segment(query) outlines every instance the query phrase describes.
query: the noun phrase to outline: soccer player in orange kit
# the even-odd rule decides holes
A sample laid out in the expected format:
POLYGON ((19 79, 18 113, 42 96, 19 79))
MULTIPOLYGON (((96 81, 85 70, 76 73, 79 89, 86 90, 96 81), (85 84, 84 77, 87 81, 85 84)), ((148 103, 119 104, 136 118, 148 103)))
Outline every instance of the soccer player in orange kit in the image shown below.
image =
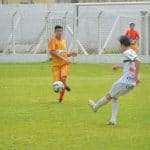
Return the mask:
POLYGON ((139 48, 138 47, 139 35, 138 31, 135 30, 135 24, 134 23, 130 23, 129 28, 126 32, 125 35, 126 36, 129 38, 130 38, 131 42, 131 46, 130 47, 136 52, 138 52, 139 48))
POLYGON ((66 82, 68 75, 69 71, 69 67, 70 65, 68 57, 74 56, 73 57, 77 56, 77 53, 73 52, 67 52, 67 43, 65 39, 63 37, 63 27, 56 24, 54 34, 52 38, 50 39, 49 40, 48 45, 48 49, 51 55, 52 61, 52 68, 53 82, 58 81, 62 81, 64 85, 65 88, 60 92, 59 101, 60 102, 62 102, 64 98, 65 90, 69 91, 71 90, 69 86, 68 86, 66 82))

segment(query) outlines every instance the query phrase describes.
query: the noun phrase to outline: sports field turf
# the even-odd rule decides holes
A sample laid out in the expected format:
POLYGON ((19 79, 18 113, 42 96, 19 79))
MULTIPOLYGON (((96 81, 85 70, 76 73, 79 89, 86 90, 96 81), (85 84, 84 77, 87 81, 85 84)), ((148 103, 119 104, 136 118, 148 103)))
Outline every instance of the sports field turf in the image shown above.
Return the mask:
POLYGON ((58 104, 56 100, 58 96, 52 90, 50 84, 51 76, 49 63, 37 63, 33 64, 0 64, 0 150, 150 150, 150 65, 146 64, 141 66, 141 73, 142 83, 132 92, 127 96, 120 98, 120 104, 119 121, 117 127, 111 127, 106 125, 106 122, 110 115, 111 111, 111 105, 110 104, 104 107, 97 113, 93 113, 89 108, 87 104, 88 99, 92 98, 96 99, 104 95, 109 89, 111 85, 120 75, 121 71, 114 73, 111 69, 111 65, 102 64, 98 65, 80 64, 73 64, 71 70, 71 74, 69 78, 69 83, 72 88, 72 92, 66 94, 66 98, 63 104, 58 104))

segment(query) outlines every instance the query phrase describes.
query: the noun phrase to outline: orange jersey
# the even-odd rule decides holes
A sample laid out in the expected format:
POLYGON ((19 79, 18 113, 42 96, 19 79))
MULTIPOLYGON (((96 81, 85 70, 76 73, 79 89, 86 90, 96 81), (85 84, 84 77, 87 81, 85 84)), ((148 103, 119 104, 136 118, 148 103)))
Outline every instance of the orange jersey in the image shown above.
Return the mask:
POLYGON ((128 29, 125 35, 129 37, 131 40, 135 40, 139 38, 139 33, 135 30, 128 29))
MULTIPOLYGON (((65 58, 65 59, 69 58, 67 56, 67 52, 65 52, 65 50, 67 46, 66 47, 67 43, 66 45, 66 40, 64 39, 60 39, 60 40, 55 37, 54 37, 50 39, 48 43, 48 50, 51 51, 56 51, 56 50, 60 52, 62 51, 62 52, 61 56, 65 58), (64 54, 63 52, 64 50, 64 54)), ((53 55, 52 56, 52 60, 53 66, 58 66, 66 64, 65 63, 63 60, 53 55)))

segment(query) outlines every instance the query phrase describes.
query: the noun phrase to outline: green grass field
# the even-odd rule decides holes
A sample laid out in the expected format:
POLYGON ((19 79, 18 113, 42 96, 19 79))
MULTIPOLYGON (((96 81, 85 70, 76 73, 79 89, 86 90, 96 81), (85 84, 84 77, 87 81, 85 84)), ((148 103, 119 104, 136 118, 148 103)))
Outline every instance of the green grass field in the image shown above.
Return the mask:
POLYGON ((111 111, 111 106, 110 104, 104 107, 98 113, 93 113, 88 107, 87 102, 89 98, 98 98, 104 95, 109 89, 114 81, 120 76, 121 72, 112 72, 111 65, 102 64, 98 65, 82 64, 76 64, 72 65, 71 72, 69 79, 69 83, 72 88, 72 92, 66 94, 66 98, 63 104, 56 103, 57 95, 52 90, 50 85, 51 77, 50 67, 49 63, 37 63, 33 64, 0 64, 0 150, 150 150, 150 64, 141 65, 141 76, 142 82, 135 90, 126 96, 120 98, 120 110, 118 119, 119 119, 118 125, 114 127, 107 126, 106 123, 109 118, 111 111))

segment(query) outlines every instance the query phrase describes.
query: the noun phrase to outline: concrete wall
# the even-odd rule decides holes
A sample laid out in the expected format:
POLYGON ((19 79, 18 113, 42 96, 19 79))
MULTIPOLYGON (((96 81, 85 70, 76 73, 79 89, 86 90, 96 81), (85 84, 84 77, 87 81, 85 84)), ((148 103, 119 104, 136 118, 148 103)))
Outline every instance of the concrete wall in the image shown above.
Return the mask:
MULTIPOLYGON (((0 10, 0 21, 1 19, 0 28, 0 50, 6 49, 8 44, 12 28, 11 24, 12 14, 17 10, 19 15, 15 17, 15 22, 20 14, 22 17, 18 25, 17 29, 15 29, 14 38, 16 46, 21 46, 19 47, 15 47, 15 49, 23 50, 22 49, 28 50, 29 48, 25 46, 31 46, 37 42, 37 39, 45 24, 45 20, 47 9, 52 11, 61 12, 57 14, 63 16, 63 12, 67 11, 68 9, 67 22, 73 30, 73 11, 74 5, 70 4, 54 4, 47 8, 47 5, 3 5, 0 10)), ((80 41, 81 41, 85 48, 88 48, 88 50, 93 50, 98 49, 99 40, 98 37, 97 24, 97 20, 96 16, 98 15, 98 10, 105 10, 101 18, 101 23, 100 28, 101 26, 100 37, 103 45, 104 44, 112 26, 115 19, 118 13, 126 17, 121 19, 123 20, 118 29, 110 40, 110 44, 107 45, 111 46, 116 45, 117 39, 128 26, 130 20, 134 17, 134 13, 140 19, 140 10, 149 9, 150 5, 134 5, 130 6, 126 5, 115 5, 113 6, 109 5, 104 6, 100 6, 96 10, 96 7, 80 7, 79 14, 80 15, 78 31, 78 37, 80 41), (128 17, 131 13, 132 10, 132 18, 128 17), (113 11, 112 15, 110 11, 113 11)), ((136 19, 137 24, 136 25, 140 31, 140 21, 141 20, 136 19)), ((53 17, 52 13, 50 17, 53 17)))
MULTIPOLYGON (((0 54, 0 63, 22 63, 39 62, 44 62, 49 61, 49 57, 45 54, 18 54, 6 55, 0 54)), ((71 62, 74 63, 87 63, 92 64, 109 63, 113 63, 111 64, 118 63, 122 63, 123 56, 121 55, 91 55, 87 56, 83 55, 78 55, 77 57, 72 59, 71 62)), ((150 56, 140 56, 141 62, 144 63, 150 63, 150 56)))
POLYGON ((36 4, 37 3, 53 3, 55 2, 58 3, 56 2, 61 3, 65 3, 78 2, 82 3, 83 2, 117 2, 121 1, 119 2, 134 1, 150 1, 148 0, 0 0, 0 5, 1 3, 8 4, 15 4, 24 3, 28 3, 32 2, 36 4))
POLYGON ((32 3, 32 2, 36 4, 37 3, 53 3, 57 1, 58 0, 0 0, 0 3, 9 4, 14 4, 27 3, 32 3))

